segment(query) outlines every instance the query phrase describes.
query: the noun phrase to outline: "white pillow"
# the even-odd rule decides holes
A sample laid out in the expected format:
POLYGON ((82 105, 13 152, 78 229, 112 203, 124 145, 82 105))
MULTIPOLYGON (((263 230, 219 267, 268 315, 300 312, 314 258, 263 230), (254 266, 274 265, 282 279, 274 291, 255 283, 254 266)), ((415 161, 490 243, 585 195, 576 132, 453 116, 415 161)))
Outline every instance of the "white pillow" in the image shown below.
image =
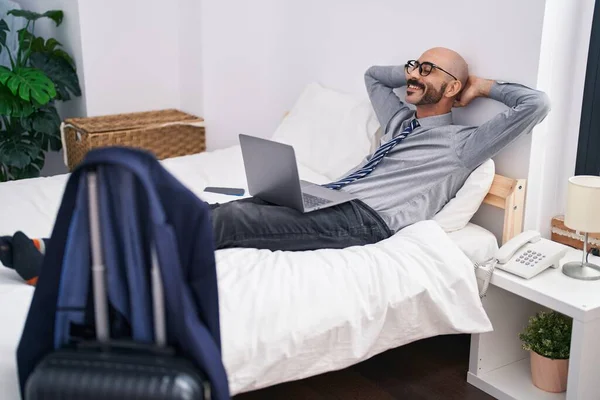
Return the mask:
POLYGON ((480 207, 492 184, 495 173, 495 165, 494 161, 490 159, 479 166, 472 172, 454 198, 451 199, 433 218, 442 228, 446 232, 452 232, 464 228, 480 207))
POLYGON ((334 180, 361 162, 365 156, 370 150, 372 138, 379 127, 379 123, 368 98, 342 93, 322 86, 316 83, 311 83, 306 87, 288 115, 284 118, 272 137, 273 140, 289 144, 295 148, 297 161, 314 171, 334 180))

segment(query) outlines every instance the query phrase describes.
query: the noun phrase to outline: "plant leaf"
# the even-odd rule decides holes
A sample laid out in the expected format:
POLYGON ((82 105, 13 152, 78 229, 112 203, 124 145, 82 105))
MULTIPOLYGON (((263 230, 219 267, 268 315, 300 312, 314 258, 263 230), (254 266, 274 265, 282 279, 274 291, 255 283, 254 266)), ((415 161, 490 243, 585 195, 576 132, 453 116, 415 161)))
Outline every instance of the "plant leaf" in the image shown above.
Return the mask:
POLYGON ((17 31, 18 33, 18 39, 21 48, 27 48, 30 46, 30 42, 35 38, 32 33, 27 30, 26 28, 22 28, 17 31))
POLYGON ((4 86, 5 85, 7 81, 12 75, 13 74, 11 70, 4 66, 0 66, 0 84, 1 82, 4 86))
POLYGON ((61 49, 57 49, 59 50, 55 50, 53 54, 54 56, 59 57, 67 61, 71 67, 75 70, 76 70, 76 66, 74 61, 68 53, 61 49))
POLYGON ((2 115, 16 117, 23 117, 29 115, 33 113, 34 109, 31 103, 26 102, 20 98, 16 96, 4 85, 0 85, 0 114, 2 115))
POLYGON ((10 137, 8 140, 3 140, 0 144, 0 162, 10 167, 15 167, 20 169, 25 167, 38 157, 41 148, 37 143, 33 142, 28 134, 24 133, 25 134, 10 137))
POLYGON ((46 51, 48 51, 53 52, 57 46, 62 46, 62 44, 55 39, 54 38, 50 38, 46 41, 45 46, 46 51))
POLYGON ((63 45, 61 43, 52 38, 51 38, 44 42, 43 38, 31 36, 27 37, 26 35, 25 40, 33 40, 31 45, 31 49, 32 53, 38 52, 41 53, 47 53, 54 57, 59 57, 64 59, 76 70, 76 65, 71 56, 67 54, 64 50, 56 47, 63 45))
POLYGON ((21 119, 21 124, 25 130, 27 130, 41 146, 44 151, 57 151, 62 148, 62 144, 60 134, 60 126, 61 120, 59 114, 54 106, 48 106, 38 110, 29 116, 21 119))
POLYGON ((81 90, 78 77, 76 71, 70 63, 62 57, 53 53, 37 53, 31 53, 30 60, 32 66, 41 70, 49 77, 54 84, 56 89, 56 99, 65 101, 71 99, 71 93, 75 96, 81 96, 81 90))
POLYGON ((5 182, 9 180, 8 171, 8 167, 1 163, 0 164, 0 182, 5 182))
POLYGON ((35 159, 32 160, 30 164, 29 164, 23 168, 14 168, 16 167, 8 168, 12 179, 16 180, 21 179, 27 179, 32 178, 39 177, 42 169, 45 163, 45 153, 42 151, 40 151, 35 159))
POLYGON ((57 27, 62 23, 64 15, 63 11, 59 10, 51 10, 44 13, 43 16, 52 19, 55 23, 57 27))
POLYGON ((11 9, 13 10, 8 11, 7 15, 12 15, 16 17, 22 17, 30 21, 34 21, 42 17, 42 15, 38 13, 26 10, 15 9, 11 9))
MULTIPOLYGON (((53 82, 42 71, 32 68, 20 68, 12 71, 12 75, 4 83, 11 91, 15 96, 18 92, 20 98, 27 101, 34 100, 36 104, 43 105, 47 103, 56 96, 56 90, 53 82)), ((2 82, 3 76, 0 70, 0 82, 2 82)))
POLYGON ((9 28, 6 22, 2 19, 0 19, 0 46, 1 44, 0 51, 1 49, 1 48, 6 46, 6 43, 7 33, 9 30, 9 28))
POLYGON ((26 10, 13 9, 8 12, 7 15, 12 15, 16 17, 22 17, 30 21, 35 21, 39 19, 44 17, 52 19, 55 23, 58 27, 62 22, 64 15, 61 10, 52 10, 48 11, 43 14, 38 13, 26 10))

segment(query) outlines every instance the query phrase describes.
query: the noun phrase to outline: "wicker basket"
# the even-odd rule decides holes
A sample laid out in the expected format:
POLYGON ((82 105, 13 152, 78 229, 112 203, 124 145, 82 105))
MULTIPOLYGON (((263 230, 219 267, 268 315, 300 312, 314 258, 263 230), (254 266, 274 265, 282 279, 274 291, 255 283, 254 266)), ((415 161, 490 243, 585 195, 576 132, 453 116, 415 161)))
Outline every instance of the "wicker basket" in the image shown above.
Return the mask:
POLYGON ((111 115, 95 117, 65 119, 61 127, 63 144, 65 155, 65 163, 71 171, 82 161, 88 151, 101 147, 112 146, 123 146, 140 148, 151 152, 159 159, 174 157, 202 152, 206 149, 204 119, 173 109, 165 110, 111 115))

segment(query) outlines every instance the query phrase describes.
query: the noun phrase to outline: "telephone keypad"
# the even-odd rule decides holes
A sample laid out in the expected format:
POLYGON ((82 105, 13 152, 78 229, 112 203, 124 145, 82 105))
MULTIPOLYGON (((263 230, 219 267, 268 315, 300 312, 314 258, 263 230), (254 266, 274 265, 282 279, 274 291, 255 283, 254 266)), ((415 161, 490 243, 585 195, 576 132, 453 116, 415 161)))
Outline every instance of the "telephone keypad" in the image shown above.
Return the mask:
POLYGON ((535 266, 538 262, 542 261, 545 256, 544 254, 530 250, 527 250, 519 255, 516 261, 527 266, 531 266, 531 267, 535 266))

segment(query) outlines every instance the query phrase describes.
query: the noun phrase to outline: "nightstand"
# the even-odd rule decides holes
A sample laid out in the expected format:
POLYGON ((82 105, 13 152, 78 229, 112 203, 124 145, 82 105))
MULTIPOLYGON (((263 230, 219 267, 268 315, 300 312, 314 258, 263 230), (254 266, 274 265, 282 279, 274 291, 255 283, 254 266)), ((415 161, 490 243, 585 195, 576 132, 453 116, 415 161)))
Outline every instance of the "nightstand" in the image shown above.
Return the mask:
MULTIPOLYGON (((532 400, 545 399, 589 400, 600 399, 600 281, 582 281, 565 276, 560 269, 550 268, 530 280, 526 280, 498 269, 494 273, 487 294, 482 300, 485 309, 493 325, 494 331, 484 334, 472 335, 468 376, 466 381, 498 399, 532 400), (518 335, 528 323, 528 318, 539 311, 549 309, 557 311, 573 318, 568 383, 567 392, 556 394, 545 392, 535 387, 531 381, 529 361, 529 353, 523 350, 518 335)), ((565 262, 581 260, 582 251, 570 248, 560 262, 561 267, 565 262)), ((590 255, 590 261, 600 265, 600 258, 590 255)))

